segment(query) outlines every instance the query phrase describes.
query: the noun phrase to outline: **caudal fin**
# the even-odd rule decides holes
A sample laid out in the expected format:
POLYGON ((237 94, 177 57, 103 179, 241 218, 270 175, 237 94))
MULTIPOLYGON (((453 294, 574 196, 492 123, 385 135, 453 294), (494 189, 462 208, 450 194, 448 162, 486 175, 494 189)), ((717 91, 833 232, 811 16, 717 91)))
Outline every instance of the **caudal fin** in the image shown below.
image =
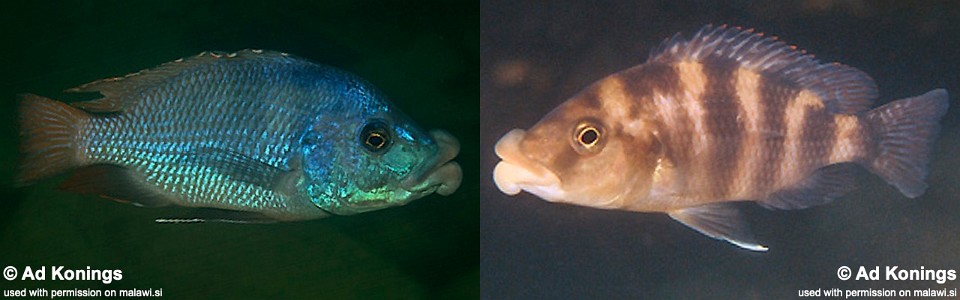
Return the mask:
POLYGON ((31 94, 19 95, 20 101, 19 116, 18 118, 22 140, 19 148, 23 155, 19 174, 16 179, 16 185, 26 185, 41 179, 61 173, 80 165, 75 144, 78 128, 82 120, 89 119, 90 115, 79 109, 58 101, 31 94))
POLYGON ((936 89, 919 96, 894 101, 866 113, 866 120, 870 127, 877 142, 872 159, 864 163, 871 171, 899 189, 907 197, 914 198, 922 195, 927 187, 925 181, 934 140, 937 136, 940 127, 939 122, 948 109, 948 95, 945 89, 936 89))

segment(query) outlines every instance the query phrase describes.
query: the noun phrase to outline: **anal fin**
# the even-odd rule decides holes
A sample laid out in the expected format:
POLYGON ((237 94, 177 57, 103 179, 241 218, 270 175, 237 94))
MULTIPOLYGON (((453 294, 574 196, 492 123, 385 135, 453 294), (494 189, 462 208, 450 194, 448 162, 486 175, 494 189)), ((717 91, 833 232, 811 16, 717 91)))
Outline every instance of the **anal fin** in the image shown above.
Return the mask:
POLYGON ((826 204, 842 196, 855 189, 855 179, 853 175, 853 164, 847 163, 826 166, 815 171, 807 178, 793 186, 776 192, 765 199, 762 199, 757 203, 769 209, 801 209, 826 204))
POLYGON ((70 178, 59 185, 59 189, 84 194, 94 194, 104 198, 145 207, 157 207, 171 204, 170 198, 154 187, 148 184, 130 169, 113 165, 97 164, 77 169, 70 178))
POLYGON ((672 211, 668 213, 670 217, 699 232, 716 239, 724 240, 744 249, 755 251, 767 251, 768 248, 757 243, 754 238, 749 226, 743 219, 738 209, 732 203, 716 203, 672 211))

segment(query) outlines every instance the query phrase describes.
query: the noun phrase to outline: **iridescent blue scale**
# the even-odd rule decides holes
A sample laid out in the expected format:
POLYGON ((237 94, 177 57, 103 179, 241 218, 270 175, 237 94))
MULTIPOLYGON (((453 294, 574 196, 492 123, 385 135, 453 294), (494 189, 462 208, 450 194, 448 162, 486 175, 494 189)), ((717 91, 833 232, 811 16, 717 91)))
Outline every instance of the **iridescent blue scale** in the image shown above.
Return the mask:
POLYGON ((436 191, 444 195, 454 192, 462 178, 458 164, 449 160, 456 156, 459 146, 455 138, 441 131, 424 132, 390 105, 384 97, 363 80, 348 73, 276 52, 245 50, 233 54, 205 53, 118 78, 103 79, 70 90, 81 92, 100 92, 104 98, 69 105, 27 94, 21 114, 26 160, 19 179, 23 184, 73 168, 81 168, 64 185, 69 190, 92 193, 145 206, 176 205, 220 209, 224 211, 250 213, 268 220, 310 219, 334 214, 350 214, 402 204, 436 191))
MULTIPOLYGON (((103 134, 90 140, 87 152, 92 154, 91 162, 114 164, 135 169, 151 175, 147 180, 164 191, 182 195, 185 206, 210 206, 241 210, 249 208, 269 207, 279 209, 288 208, 283 195, 248 183, 233 181, 214 170, 180 163, 186 157, 195 155, 195 149, 202 147, 227 148, 283 169, 288 169, 290 141, 280 138, 294 134, 292 128, 305 128, 312 116, 306 114, 288 115, 272 128, 266 128, 269 124, 257 121, 278 114, 276 108, 295 107, 295 110, 317 112, 323 109, 324 103, 315 100, 315 94, 281 92, 285 86, 265 86, 272 73, 284 72, 291 65, 271 63, 266 59, 264 68, 253 64, 223 64, 220 70, 204 68, 169 79, 166 85, 153 87, 143 101, 124 112, 125 118, 99 118, 84 131, 103 134), (266 145, 283 145, 269 157, 260 157, 267 152, 266 145), (187 186, 203 186, 203 189, 180 189, 187 186), (233 199, 248 199, 239 202, 233 199)), ((296 69, 314 68, 318 76, 330 76, 332 80, 321 80, 333 84, 344 76, 331 70, 324 70, 314 65, 292 65, 296 69)))

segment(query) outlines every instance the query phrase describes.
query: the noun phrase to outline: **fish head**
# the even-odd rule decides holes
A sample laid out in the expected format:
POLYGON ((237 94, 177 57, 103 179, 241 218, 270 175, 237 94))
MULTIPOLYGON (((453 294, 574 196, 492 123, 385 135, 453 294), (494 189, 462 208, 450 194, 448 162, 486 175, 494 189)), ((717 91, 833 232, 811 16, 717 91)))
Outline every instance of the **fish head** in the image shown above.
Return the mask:
POLYGON ((642 116, 627 121, 613 114, 600 103, 609 99, 604 99, 602 93, 597 93, 595 84, 557 107, 528 130, 514 129, 503 136, 496 145, 495 152, 502 161, 497 164, 494 171, 494 179, 497 186, 504 194, 513 195, 526 191, 548 201, 600 208, 612 209, 621 208, 636 200, 646 197, 650 190, 652 180, 661 152, 661 145, 655 134, 653 122, 642 116))
POLYGON ((421 129, 398 110, 386 105, 372 113, 346 117, 348 121, 334 121, 322 118, 303 136, 320 135, 322 131, 336 128, 333 139, 316 138, 302 143, 305 179, 301 185, 314 204, 330 214, 347 215, 402 205, 435 192, 441 195, 451 195, 459 186, 462 176, 461 169, 457 162, 452 161, 459 152, 459 143, 455 137, 442 130, 425 131, 421 129))

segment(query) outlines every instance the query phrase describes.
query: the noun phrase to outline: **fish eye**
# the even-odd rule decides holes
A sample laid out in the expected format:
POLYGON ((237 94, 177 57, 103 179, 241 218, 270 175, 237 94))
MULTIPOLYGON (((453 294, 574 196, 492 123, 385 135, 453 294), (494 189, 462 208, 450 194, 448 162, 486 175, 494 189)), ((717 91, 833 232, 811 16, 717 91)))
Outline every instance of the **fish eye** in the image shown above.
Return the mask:
POLYGON ((599 133, 596 128, 591 127, 588 127, 581 129, 579 134, 578 139, 581 145, 585 147, 591 147, 595 146, 598 141, 599 137, 599 133))
POLYGON ((364 126, 361 131, 360 137, 360 141, 365 148, 370 151, 376 153, 386 150, 391 145, 391 138, 386 124, 380 121, 373 121, 364 126))
POLYGON ((574 131, 573 142, 572 144, 577 151, 582 154, 594 153, 600 150, 603 145, 603 129, 599 122, 591 120, 584 120, 579 122, 574 131))

